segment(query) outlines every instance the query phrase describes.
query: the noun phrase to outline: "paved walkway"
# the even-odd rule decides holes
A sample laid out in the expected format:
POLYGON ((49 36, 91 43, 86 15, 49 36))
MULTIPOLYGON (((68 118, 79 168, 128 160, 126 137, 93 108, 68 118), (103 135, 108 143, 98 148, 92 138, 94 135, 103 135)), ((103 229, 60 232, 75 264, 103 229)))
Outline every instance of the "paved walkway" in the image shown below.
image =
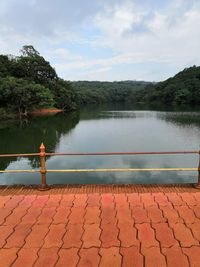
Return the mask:
POLYGON ((74 194, 71 189, 56 189, 41 193, 33 189, 0 189, 0 267, 17 266, 67 267, 80 266, 91 267, 146 266, 158 267, 167 266, 184 267, 189 266, 200 267, 200 192, 194 189, 180 189, 175 187, 171 189, 159 187, 151 188, 145 193, 138 193, 137 190, 130 192, 130 186, 122 193, 112 193, 107 193, 100 187, 93 194, 83 190, 74 194))

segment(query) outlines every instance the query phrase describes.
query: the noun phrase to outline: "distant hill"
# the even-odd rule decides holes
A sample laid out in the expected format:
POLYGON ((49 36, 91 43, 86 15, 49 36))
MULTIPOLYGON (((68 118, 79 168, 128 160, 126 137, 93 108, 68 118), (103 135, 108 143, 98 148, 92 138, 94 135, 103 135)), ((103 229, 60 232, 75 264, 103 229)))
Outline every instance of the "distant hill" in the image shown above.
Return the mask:
POLYGON ((78 100, 81 105, 84 104, 89 104, 113 102, 124 102, 128 101, 133 98, 137 91, 145 90, 144 89, 146 86, 151 84, 150 82, 140 81, 131 81, 127 80, 127 81, 110 82, 90 81, 80 81, 72 82, 73 87, 76 93, 78 100))
POLYGON ((193 104, 195 105, 200 104, 200 67, 195 66, 187 68, 177 74, 173 77, 166 80, 162 82, 157 83, 153 85, 153 84, 146 86, 146 88, 137 95, 137 100, 147 102, 160 102, 166 104, 193 104))

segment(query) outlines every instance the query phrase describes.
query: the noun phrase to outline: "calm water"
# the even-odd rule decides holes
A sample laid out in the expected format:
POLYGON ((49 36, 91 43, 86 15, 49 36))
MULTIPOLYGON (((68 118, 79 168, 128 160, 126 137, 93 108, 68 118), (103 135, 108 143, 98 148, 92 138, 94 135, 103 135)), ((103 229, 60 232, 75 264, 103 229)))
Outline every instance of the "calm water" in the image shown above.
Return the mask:
MULTIPOLYGON (((132 107, 124 105, 119 106, 104 106, 97 108, 91 107, 69 115, 59 114, 47 117, 35 117, 28 121, 11 123, 0 122, 0 154, 5 153, 21 153, 38 152, 40 144, 43 140, 47 152, 99 152, 132 151, 155 151, 198 150, 200 142, 200 111, 182 110, 169 110, 144 107, 132 107)), ((47 158, 47 169, 90 168, 137 168, 182 167, 198 167, 198 155, 172 155, 170 156, 144 155, 142 156, 103 156, 71 157, 51 157, 47 158)), ((71 183, 75 184, 98 183, 150 183, 195 182, 197 178, 197 173, 193 172, 188 172, 158 173, 149 172, 147 173, 102 173, 80 174, 47 174, 48 183, 71 183)), ((38 168, 39 164, 38 158, 7 158, 5 159, 0 159, 0 169, 29 169, 38 168)), ((40 182, 40 173, 34 174, 0 174, 0 184, 35 184, 40 182)))

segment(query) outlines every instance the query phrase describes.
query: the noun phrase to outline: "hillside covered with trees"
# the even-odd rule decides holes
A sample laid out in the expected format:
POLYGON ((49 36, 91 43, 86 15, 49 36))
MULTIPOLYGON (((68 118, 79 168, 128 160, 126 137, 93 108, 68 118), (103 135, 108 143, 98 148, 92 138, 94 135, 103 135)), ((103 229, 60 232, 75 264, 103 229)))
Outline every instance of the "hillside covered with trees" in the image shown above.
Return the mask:
POLYGON ((54 107, 65 110, 72 110, 76 108, 76 97, 70 82, 64 80, 58 77, 55 70, 51 66, 34 48, 33 46, 24 46, 21 51, 21 55, 19 57, 3 55, 0 55, 0 112, 2 116, 8 113, 19 113, 20 115, 26 114, 34 109, 43 108, 54 107))
POLYGON ((53 107, 67 111, 76 110, 80 105, 123 102, 136 103, 152 103, 161 104, 180 105, 184 104, 189 105, 196 105, 200 104, 200 67, 194 66, 183 70, 173 77, 159 83, 155 83, 140 81, 119 81, 114 82, 82 81, 70 82, 59 78, 54 68, 39 53, 32 45, 22 47, 21 54, 19 57, 4 55, 0 55, 0 117, 3 118, 11 114, 27 115, 30 111, 41 108, 49 108, 53 107))
POLYGON ((109 103, 124 102, 130 101, 130 99, 134 99, 134 96, 148 85, 152 83, 141 81, 128 81, 110 82, 88 81, 78 81, 76 82, 72 82, 72 84, 77 96, 77 100, 80 105, 91 104, 109 103))
POLYGON ((148 85, 145 89, 137 93, 135 99, 140 102, 157 103, 169 104, 182 105, 200 105, 200 67, 194 66, 193 67, 187 68, 175 75, 175 76, 164 81, 156 84, 152 84, 148 85))

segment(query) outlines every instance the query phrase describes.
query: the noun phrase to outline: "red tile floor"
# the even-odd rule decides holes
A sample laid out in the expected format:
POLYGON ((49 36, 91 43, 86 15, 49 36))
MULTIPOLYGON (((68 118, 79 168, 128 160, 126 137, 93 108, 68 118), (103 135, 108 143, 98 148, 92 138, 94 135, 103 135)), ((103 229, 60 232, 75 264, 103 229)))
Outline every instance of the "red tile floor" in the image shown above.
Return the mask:
POLYGON ((49 267, 53 266, 60 267, 91 267, 146 266, 158 267, 167 266, 184 267, 189 266, 200 267, 200 191, 190 188, 184 188, 146 187, 142 190, 131 188, 114 189, 97 186, 97 189, 87 190, 87 188, 70 190, 70 187, 62 189, 50 190, 42 193, 34 189, 14 189, 0 188, 0 267, 17 266, 49 267))

